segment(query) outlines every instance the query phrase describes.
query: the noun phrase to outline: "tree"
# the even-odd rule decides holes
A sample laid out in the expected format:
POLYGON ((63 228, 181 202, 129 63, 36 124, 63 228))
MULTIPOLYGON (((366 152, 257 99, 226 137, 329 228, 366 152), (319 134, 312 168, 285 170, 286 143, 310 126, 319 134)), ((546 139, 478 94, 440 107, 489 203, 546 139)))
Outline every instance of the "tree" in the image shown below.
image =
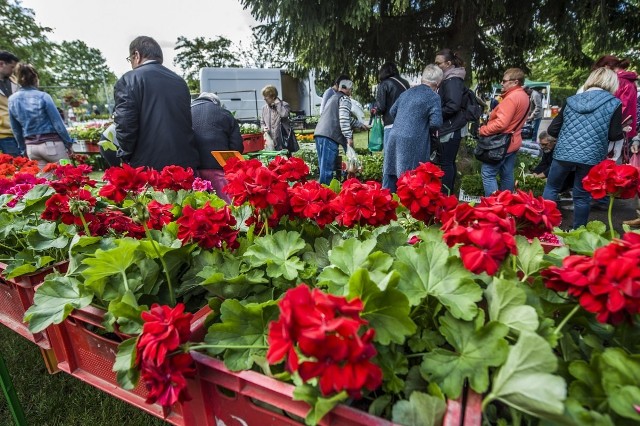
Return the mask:
POLYGON ((248 68, 282 68, 290 70, 296 68, 294 57, 286 52, 281 45, 270 40, 254 27, 252 30, 252 37, 251 42, 248 48, 244 47, 240 41, 237 55, 242 66, 248 68))
POLYGON ((105 99, 105 87, 107 84, 112 85, 115 80, 115 74, 107 67, 105 59, 99 49, 89 47, 82 40, 76 40, 72 41, 63 41, 56 49, 56 57, 52 70, 59 84, 66 87, 78 89, 86 96, 88 101, 96 102, 105 99))
POLYGON ((47 39, 47 34, 51 32, 51 28, 39 26, 36 22, 33 10, 22 7, 21 1, 0 0, 0 40, 2 40, 1 49, 10 51, 19 57, 21 61, 30 63, 38 69, 42 85, 53 84, 53 79, 48 71, 47 65, 52 57, 54 44, 47 39))
MULTIPOLYGON (((640 40, 640 0, 604 0, 594 1, 556 0, 534 0, 530 2, 481 0, 345 0, 338 2, 319 2, 315 0, 283 0, 276 2, 266 2, 259 0, 240 0, 258 21, 263 22, 259 30, 272 40, 276 40, 301 63, 310 68, 318 68, 332 75, 347 70, 357 82, 366 82, 368 76, 375 74, 384 61, 394 61, 406 72, 418 72, 428 63, 432 62, 437 51, 446 46, 458 51, 468 62, 467 69, 473 72, 478 81, 488 84, 498 79, 506 68, 520 67, 528 71, 531 58, 536 49, 548 42, 546 32, 554 33, 553 44, 559 56, 578 66, 584 66, 594 60, 582 49, 585 44, 597 41, 595 51, 636 46, 640 40), (601 37, 613 28, 615 33, 613 37, 601 37)), ((357 85, 360 93, 368 93, 366 85, 357 85)))
POLYGON ((232 50, 232 41, 222 36, 218 36, 213 39, 207 39, 200 37, 190 40, 183 36, 179 36, 176 45, 174 49, 177 53, 174 59, 174 65, 178 66, 183 72, 183 76, 187 81, 191 90, 198 87, 198 77, 200 69, 206 67, 240 67, 239 61, 232 50))

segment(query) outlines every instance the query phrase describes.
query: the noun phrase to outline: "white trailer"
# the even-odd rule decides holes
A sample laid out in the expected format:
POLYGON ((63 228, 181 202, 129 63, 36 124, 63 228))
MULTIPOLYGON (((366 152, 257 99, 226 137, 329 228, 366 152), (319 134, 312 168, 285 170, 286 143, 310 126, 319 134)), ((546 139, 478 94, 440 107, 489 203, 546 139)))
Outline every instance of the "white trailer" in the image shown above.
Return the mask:
POLYGON ((297 111, 306 116, 317 115, 322 98, 316 93, 314 75, 310 72, 309 77, 302 79, 294 78, 283 69, 237 68, 201 68, 200 73, 200 91, 216 93, 228 110, 235 114, 236 118, 240 120, 259 120, 264 102, 261 92, 262 88, 270 84, 276 87, 280 98, 289 103, 292 111, 297 111))

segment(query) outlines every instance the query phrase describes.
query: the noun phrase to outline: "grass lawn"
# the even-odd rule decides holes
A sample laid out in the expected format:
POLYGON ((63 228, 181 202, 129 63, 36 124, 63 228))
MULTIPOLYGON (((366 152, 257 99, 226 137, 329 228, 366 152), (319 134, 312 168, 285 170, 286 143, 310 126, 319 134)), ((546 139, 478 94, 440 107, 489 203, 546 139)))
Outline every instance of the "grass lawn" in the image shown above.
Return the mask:
MULTIPOLYGON (((51 376, 47 372, 37 346, 18 335, 4 326, 0 324, 0 353, 4 359, 24 410, 28 425, 39 426, 113 426, 121 425, 134 426, 145 426, 166 425, 167 423, 102 392, 63 372, 51 376)), ((11 426, 13 422, 4 395, 0 391, 0 426, 11 426)))

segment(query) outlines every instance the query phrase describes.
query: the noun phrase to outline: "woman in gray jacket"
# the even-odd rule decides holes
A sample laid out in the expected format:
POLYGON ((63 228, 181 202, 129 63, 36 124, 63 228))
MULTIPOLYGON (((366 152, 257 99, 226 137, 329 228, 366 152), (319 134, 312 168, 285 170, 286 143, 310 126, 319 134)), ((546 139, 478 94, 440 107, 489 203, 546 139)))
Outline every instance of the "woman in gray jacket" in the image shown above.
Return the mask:
POLYGON ((278 92, 276 87, 272 85, 268 85, 262 89, 262 94, 266 104, 262 108, 261 124, 264 131, 268 133, 274 142, 275 150, 282 150, 288 148, 286 142, 290 132, 292 131, 289 118, 290 108, 289 104, 278 98, 278 92))

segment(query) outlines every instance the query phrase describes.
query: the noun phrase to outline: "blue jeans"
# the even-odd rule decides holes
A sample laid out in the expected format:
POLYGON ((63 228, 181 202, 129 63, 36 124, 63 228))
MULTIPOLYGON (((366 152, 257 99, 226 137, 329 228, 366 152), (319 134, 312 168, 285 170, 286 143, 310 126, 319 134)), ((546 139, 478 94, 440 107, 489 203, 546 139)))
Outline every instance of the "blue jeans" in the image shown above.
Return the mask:
POLYGON ((593 166, 580 163, 561 161, 554 159, 550 168, 543 194, 543 198, 554 201, 557 201, 558 194, 562 189, 566 178, 571 172, 575 170, 575 176, 573 185, 574 219, 573 228, 575 229, 587 223, 590 211, 591 197, 590 193, 583 188, 582 181, 593 166))
POLYGON ((456 161, 457 154, 460 146, 461 138, 461 130, 456 130, 448 141, 444 142, 440 142, 441 149, 440 166, 445 173, 442 179, 442 187, 441 192, 446 195, 452 194, 454 189, 455 179, 457 174, 456 161))
POLYGON ((481 167, 481 174, 485 196, 489 196, 499 189, 513 191, 515 186, 514 176, 514 172, 516 157, 516 152, 513 152, 506 155, 504 159, 496 165, 483 163, 481 167), (497 177, 499 173, 500 177, 500 184, 498 187, 497 177))
POLYGON ((396 193, 397 191, 397 181, 398 179, 396 175, 383 174, 382 185, 383 188, 389 189, 392 193, 396 193))
POLYGON ((540 118, 538 119, 534 119, 533 121, 532 138, 531 138, 533 142, 537 141, 537 136, 540 125, 542 119, 540 118))
POLYGON ((328 185, 333 178, 339 151, 339 145, 331 139, 321 136, 315 136, 317 155, 318 155, 319 169, 319 183, 328 185))
POLYGON ((24 150, 19 147, 17 140, 13 137, 6 138, 0 138, 0 150, 2 153, 10 155, 15 157, 19 156, 24 155, 24 150))

